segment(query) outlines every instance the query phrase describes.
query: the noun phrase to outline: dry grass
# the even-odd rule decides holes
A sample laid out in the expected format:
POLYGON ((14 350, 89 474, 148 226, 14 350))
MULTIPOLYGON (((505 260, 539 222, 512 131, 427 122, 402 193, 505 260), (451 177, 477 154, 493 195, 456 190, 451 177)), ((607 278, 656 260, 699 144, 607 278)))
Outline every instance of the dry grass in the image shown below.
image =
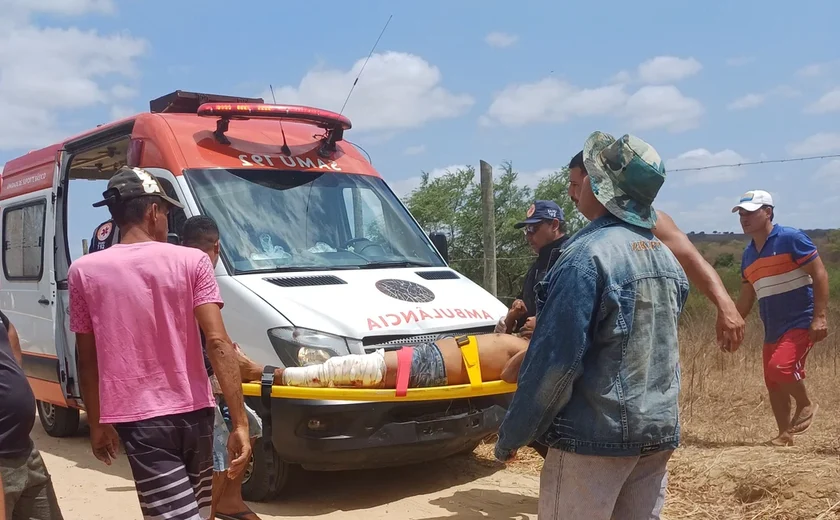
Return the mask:
MULTIPOLYGON (((670 462, 669 486, 664 516, 670 519, 772 519, 776 520, 840 518, 840 429, 838 379, 838 336, 831 331, 840 325, 840 315, 834 313, 829 319, 829 337, 814 347, 806 363, 806 382, 811 398, 821 406, 811 430, 796 438, 796 446, 780 448, 761 445, 777 433, 764 386, 761 362, 762 326, 754 314, 748 322, 747 337, 739 352, 721 353, 714 344, 713 315, 701 310, 683 316, 681 336, 682 390, 681 398, 682 444, 670 462)), ((513 471, 535 474, 541 469, 542 458, 530 449, 524 449, 509 467, 513 471)), ((475 453, 482 460, 493 460, 493 443, 489 442, 479 447, 475 453)))

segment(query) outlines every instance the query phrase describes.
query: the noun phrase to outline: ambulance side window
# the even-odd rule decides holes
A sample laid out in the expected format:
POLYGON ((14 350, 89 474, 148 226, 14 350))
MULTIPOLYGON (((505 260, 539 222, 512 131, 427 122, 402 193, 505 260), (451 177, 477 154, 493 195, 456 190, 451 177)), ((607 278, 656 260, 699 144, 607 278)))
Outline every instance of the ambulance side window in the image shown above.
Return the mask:
POLYGON ((43 272, 44 242, 44 232, 46 208, 46 200, 42 199, 37 201, 6 209, 3 214, 3 266, 6 279, 11 280, 41 280, 43 272))
MULTIPOLYGON (((168 222, 169 232, 180 234, 183 225, 187 218, 184 210, 180 208, 171 208, 168 222)), ((167 196, 175 200, 180 202, 172 185, 168 179, 160 177, 158 178, 167 196)))

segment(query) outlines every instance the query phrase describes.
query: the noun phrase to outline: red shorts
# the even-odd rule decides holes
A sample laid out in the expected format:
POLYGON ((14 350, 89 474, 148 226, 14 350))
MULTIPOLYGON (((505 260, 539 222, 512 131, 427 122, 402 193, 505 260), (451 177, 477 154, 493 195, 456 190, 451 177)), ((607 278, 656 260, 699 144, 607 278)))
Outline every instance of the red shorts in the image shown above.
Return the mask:
POLYGON ((789 330, 774 343, 765 343, 763 349, 763 359, 765 383, 768 389, 773 389, 782 384, 795 382, 805 378, 804 364, 808 353, 812 346, 808 329, 797 328, 789 330))

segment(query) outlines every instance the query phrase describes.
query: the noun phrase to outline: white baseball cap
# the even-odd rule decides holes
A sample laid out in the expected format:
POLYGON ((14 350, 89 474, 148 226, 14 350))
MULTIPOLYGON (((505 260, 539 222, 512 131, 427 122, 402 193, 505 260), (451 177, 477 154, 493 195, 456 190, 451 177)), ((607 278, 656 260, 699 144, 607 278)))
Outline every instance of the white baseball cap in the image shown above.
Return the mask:
POLYGON ((752 190, 745 193, 741 196, 738 204, 732 208, 733 214, 742 208, 750 212, 755 211, 765 205, 773 207, 774 206, 772 196, 767 191, 761 190, 752 190))

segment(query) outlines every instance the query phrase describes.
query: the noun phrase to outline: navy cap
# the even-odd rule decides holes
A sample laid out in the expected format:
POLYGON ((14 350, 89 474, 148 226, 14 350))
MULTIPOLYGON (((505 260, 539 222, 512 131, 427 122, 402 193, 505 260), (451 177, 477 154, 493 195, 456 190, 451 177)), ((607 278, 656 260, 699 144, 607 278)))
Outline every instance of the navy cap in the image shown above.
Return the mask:
POLYGON ((534 224, 546 220, 558 219, 560 222, 564 221, 564 212, 554 201, 548 200, 536 200, 529 208, 526 214, 526 219, 514 225, 515 228, 521 228, 529 224, 534 224))

